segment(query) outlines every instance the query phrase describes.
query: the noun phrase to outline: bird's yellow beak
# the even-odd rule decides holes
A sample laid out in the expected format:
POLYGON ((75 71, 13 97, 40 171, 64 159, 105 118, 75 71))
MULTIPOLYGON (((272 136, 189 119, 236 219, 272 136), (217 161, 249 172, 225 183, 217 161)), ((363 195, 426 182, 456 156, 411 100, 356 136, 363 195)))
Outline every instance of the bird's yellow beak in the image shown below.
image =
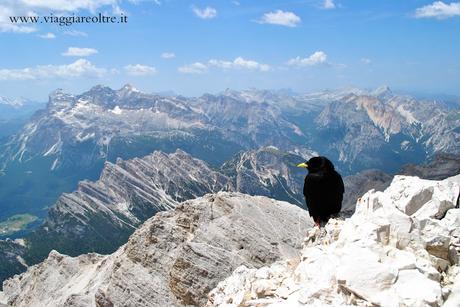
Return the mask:
POLYGON ((301 163, 297 165, 297 167, 304 168, 308 168, 308 164, 306 163, 301 163))

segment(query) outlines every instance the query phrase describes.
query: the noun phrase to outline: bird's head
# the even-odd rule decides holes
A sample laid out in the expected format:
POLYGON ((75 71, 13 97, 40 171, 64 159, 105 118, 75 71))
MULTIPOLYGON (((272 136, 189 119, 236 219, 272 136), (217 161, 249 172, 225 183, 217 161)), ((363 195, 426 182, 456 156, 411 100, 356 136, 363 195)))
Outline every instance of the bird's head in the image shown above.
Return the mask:
POLYGON ((330 171, 334 170, 334 167, 331 161, 325 157, 321 156, 317 157, 314 157, 310 159, 305 163, 301 163, 296 166, 308 169, 309 173, 315 173, 319 171, 330 171))

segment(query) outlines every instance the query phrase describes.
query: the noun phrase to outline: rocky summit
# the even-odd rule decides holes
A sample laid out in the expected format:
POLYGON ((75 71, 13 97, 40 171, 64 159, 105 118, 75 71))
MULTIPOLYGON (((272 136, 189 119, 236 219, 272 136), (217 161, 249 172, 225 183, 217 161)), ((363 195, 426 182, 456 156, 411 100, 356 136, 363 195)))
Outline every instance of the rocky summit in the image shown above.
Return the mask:
POLYGON ((211 292, 206 306, 398 306, 460 306, 460 270, 459 263, 460 241, 460 211, 458 204, 460 185, 460 175, 441 181, 422 180, 416 177, 396 176, 389 187, 383 192, 372 190, 368 192, 358 201, 354 215, 346 220, 331 220, 322 231, 316 228, 312 229, 306 238, 301 256, 282 261, 257 269, 242 266, 236 269, 230 277, 223 281, 211 292))
POLYGON ((259 196, 253 196, 232 192, 221 192, 181 203, 175 209, 158 213, 142 225, 130 238, 128 242, 111 255, 87 254, 74 258, 52 251, 43 263, 30 267, 27 271, 4 282, 4 293, 0 292, 0 302, 13 306, 349 306, 458 306, 460 302, 460 210, 459 206, 460 175, 440 181, 427 180, 408 176, 396 176, 388 188, 383 191, 370 190, 357 201, 355 214, 344 220, 332 219, 323 229, 313 228, 307 212, 291 204, 259 196))
POLYGON ((180 150, 169 154, 157 151, 145 157, 128 160, 117 159, 116 163, 106 162, 98 181, 85 180, 79 183, 77 190, 71 193, 64 193, 49 210, 49 214, 43 225, 24 237, 25 248, 10 250, 10 244, 0 244, 0 270, 3 262, 7 267, 0 271, 0 285, 5 279, 25 271, 24 262, 31 266, 45 260, 52 249, 67 255, 76 256, 90 252, 106 254, 112 253, 128 241, 129 236, 144 222, 157 212, 174 208, 180 202, 220 191, 231 191, 254 195, 260 195, 295 204, 306 209, 302 189, 305 170, 295 167, 303 159, 299 156, 284 152, 272 147, 265 147, 260 149, 240 153, 219 169, 213 169, 206 163, 180 150))
POLYGON ((204 305, 207 300, 207 294, 222 280, 231 275, 236 268, 242 265, 249 268, 260 268, 279 260, 297 257, 304 237, 312 226, 312 222, 307 212, 291 204, 259 196, 250 196, 238 193, 220 192, 181 203, 173 210, 158 213, 152 218, 148 220, 131 236, 129 242, 110 255, 101 255, 92 253, 73 258, 52 251, 43 263, 30 267, 27 272, 16 276, 4 282, 4 291, 0 296, 9 306, 169 306, 204 305))
POLYGON ((117 159, 116 163, 106 162, 103 170, 98 181, 92 182, 87 180, 80 182, 77 190, 71 193, 64 193, 50 210, 48 217, 43 225, 26 237, 26 242, 30 249, 27 258, 29 264, 34 264, 44 259, 52 249, 75 256, 87 252, 111 253, 127 241, 128 237, 145 221, 157 212, 170 209, 183 201, 207 194, 229 189, 229 181, 227 177, 209 168, 206 163, 187 154, 178 149, 175 153, 168 154, 157 151, 145 157, 128 160, 117 159))

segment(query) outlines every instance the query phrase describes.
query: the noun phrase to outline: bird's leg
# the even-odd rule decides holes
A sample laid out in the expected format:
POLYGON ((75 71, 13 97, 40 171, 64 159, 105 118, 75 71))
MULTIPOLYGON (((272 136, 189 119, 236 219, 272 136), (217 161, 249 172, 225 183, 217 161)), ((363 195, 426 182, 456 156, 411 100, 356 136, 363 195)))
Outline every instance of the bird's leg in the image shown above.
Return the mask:
POLYGON ((320 218, 316 218, 315 220, 314 218, 315 226, 317 226, 319 228, 321 228, 320 222, 320 218))

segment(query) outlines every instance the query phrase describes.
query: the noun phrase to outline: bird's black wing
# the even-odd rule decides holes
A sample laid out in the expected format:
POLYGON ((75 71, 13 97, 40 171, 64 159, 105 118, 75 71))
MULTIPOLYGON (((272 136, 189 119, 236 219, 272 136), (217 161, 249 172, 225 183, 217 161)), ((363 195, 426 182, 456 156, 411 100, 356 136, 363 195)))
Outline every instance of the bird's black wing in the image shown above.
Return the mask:
POLYGON ((339 173, 338 173, 334 171, 334 172, 331 179, 332 180, 331 185, 331 192, 329 195, 330 199, 331 211, 332 214, 336 214, 340 212, 341 210, 343 198, 344 190, 345 190, 343 180, 339 173))
POLYGON ((303 192, 309 212, 310 216, 315 219, 319 217, 321 208, 321 191, 324 189, 323 184, 324 179, 322 174, 314 173, 316 174, 308 174, 305 179, 303 192))

